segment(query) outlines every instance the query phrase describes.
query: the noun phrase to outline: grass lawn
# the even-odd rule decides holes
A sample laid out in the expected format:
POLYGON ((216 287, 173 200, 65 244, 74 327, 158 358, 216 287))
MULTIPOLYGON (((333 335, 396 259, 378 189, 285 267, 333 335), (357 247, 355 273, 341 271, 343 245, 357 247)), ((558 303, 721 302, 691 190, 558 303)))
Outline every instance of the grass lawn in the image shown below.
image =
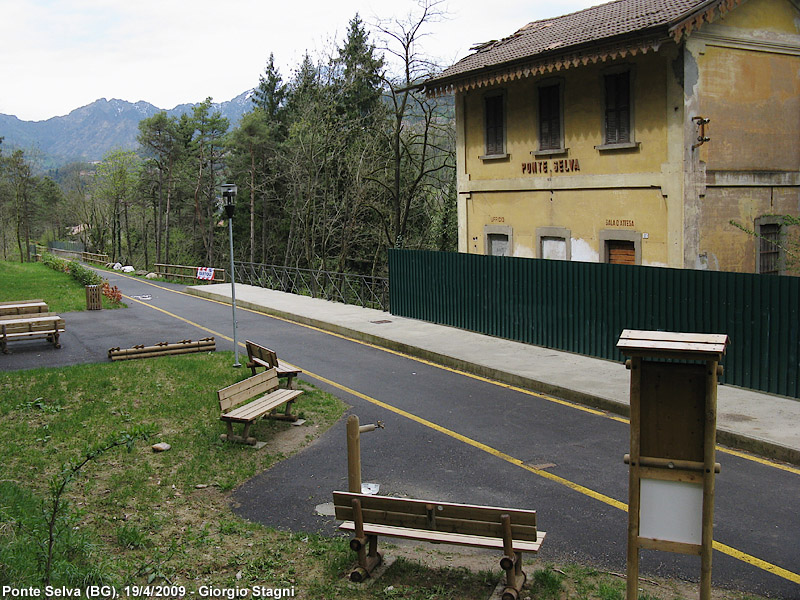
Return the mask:
MULTIPOLYGON (((346 538, 327 538, 311 533, 277 531, 236 517, 227 503, 230 490, 312 442, 342 416, 347 407, 338 399, 301 380, 302 395, 294 407, 307 422, 298 428, 284 422, 260 421, 250 433, 269 444, 260 450, 220 441, 219 434, 224 432, 215 391, 250 374, 247 370, 230 368, 233 352, 218 352, 0 373, 0 587, 42 587, 47 572, 51 585, 85 589, 87 585, 113 585, 124 598, 124 586, 182 586, 196 597, 201 586, 295 591, 292 597, 310 600, 485 600, 500 578, 499 557, 491 557, 491 563, 463 568, 461 559, 447 560, 452 546, 430 546, 421 551, 403 547, 391 548, 391 540, 382 540, 382 549, 404 556, 369 586, 349 584, 344 575, 355 562, 346 538), (69 502, 53 517, 52 503, 62 482, 97 444, 139 427, 151 432, 150 438, 94 455, 67 485, 63 497, 69 502), (150 447, 157 441, 171 444, 170 451, 155 454, 150 447)), ((521 598, 555 599, 623 600, 626 586, 622 578, 578 565, 548 565, 535 569, 528 559, 529 587, 521 598)), ((0 263, 0 300, 44 298, 55 311, 79 310, 85 306, 84 289, 68 276, 37 264, 0 263)), ((696 597, 698 587, 673 581, 643 582, 641 599, 677 600, 696 597)), ((716 591, 715 598, 741 598, 745 596, 716 591)))
MULTIPOLYGON (((56 313, 86 310, 86 295, 85 288, 77 283, 69 274, 55 271, 40 263, 25 263, 0 261, 0 302, 36 299, 43 299, 48 305, 51 311, 56 313)), ((103 297, 103 309, 109 309, 119 307, 103 297)))
MULTIPOLYGON (((294 406, 307 422, 299 428, 283 422, 261 421, 252 428, 252 436, 270 443, 263 450, 219 441, 223 428, 214 391, 245 376, 245 371, 231 369, 232 352, 222 352, 0 373, 0 461, 4 466, 0 490, 0 585, 27 586, 41 583, 41 548, 36 544, 47 537, 40 504, 47 499, 64 463, 82 459, 88 446, 139 424, 155 432, 149 440, 136 443, 131 452, 115 448, 89 461, 68 489, 69 510, 59 522, 58 548, 51 581, 56 585, 112 584, 117 586, 171 583, 194 591, 202 585, 295 587, 299 598, 369 598, 375 594, 354 589, 341 577, 353 558, 346 539, 325 539, 312 534, 279 532, 239 519, 229 510, 225 496, 232 488, 301 448, 330 427, 347 408, 338 399, 301 381, 305 392, 294 406), (163 441, 173 446, 168 452, 153 453, 151 444, 163 441)), ((424 598, 483 598, 489 588, 485 573, 451 572, 442 579, 427 573, 437 587, 453 578, 463 589, 448 582, 446 595, 431 595, 424 576, 407 589, 411 595, 385 597, 424 598)), ((401 563, 394 569, 401 574, 409 569, 401 563)))

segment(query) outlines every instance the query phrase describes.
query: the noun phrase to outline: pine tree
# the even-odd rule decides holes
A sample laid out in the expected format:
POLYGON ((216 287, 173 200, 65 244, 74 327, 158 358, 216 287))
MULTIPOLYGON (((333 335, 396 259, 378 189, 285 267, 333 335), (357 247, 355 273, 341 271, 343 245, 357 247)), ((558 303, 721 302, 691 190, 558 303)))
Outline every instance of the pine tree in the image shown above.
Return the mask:
POLYGON ((349 21, 348 34, 344 44, 339 50, 339 54, 336 60, 339 84, 342 88, 340 104, 349 115, 363 118, 375 114, 380 104, 382 93, 382 72, 384 65, 383 57, 377 54, 375 46, 370 43, 368 34, 358 14, 349 21))
POLYGON ((255 89, 251 100, 255 106, 263 112, 269 122, 275 122, 279 121, 279 113, 283 105, 285 94, 285 86, 283 85, 282 78, 274 63, 274 56, 271 52, 264 74, 259 77, 259 86, 255 89))

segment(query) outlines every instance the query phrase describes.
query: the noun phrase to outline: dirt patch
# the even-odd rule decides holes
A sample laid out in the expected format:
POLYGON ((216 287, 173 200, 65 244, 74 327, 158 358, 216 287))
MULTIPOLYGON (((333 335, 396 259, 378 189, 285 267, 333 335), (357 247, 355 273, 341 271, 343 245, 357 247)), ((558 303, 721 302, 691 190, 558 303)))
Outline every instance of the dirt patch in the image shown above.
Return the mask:
POLYGON ((268 452, 274 454, 279 454, 285 457, 289 456, 302 449, 312 441, 319 435, 319 427, 315 425, 307 426, 305 423, 300 425, 284 425, 282 430, 275 432, 265 440, 265 445, 259 450, 268 452))

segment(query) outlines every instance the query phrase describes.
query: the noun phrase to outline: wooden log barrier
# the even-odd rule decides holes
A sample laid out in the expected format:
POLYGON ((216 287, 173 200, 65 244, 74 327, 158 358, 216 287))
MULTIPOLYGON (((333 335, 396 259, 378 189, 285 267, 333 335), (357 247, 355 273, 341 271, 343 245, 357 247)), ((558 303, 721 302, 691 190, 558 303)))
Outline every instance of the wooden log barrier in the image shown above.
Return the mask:
POLYGON ((188 340, 182 340, 176 343, 160 342, 151 346, 137 345, 130 348, 123 349, 119 347, 109 349, 108 356, 112 361, 146 358, 169 355, 174 355, 190 353, 215 351, 215 340, 213 336, 196 341, 188 340))

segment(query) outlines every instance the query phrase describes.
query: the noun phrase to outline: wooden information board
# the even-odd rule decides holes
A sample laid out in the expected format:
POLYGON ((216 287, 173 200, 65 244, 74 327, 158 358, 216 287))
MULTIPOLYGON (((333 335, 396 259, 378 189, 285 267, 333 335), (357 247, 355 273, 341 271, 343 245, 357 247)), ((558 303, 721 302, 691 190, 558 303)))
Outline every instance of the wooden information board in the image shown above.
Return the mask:
POLYGON ((701 600, 710 600, 713 533, 714 478, 720 467, 715 463, 717 386, 721 368, 719 364, 729 339, 725 334, 701 334, 624 330, 616 346, 630 359, 626 364, 631 370, 630 399, 630 454, 624 458, 629 465, 629 500, 627 600, 636 600, 638 596, 639 550, 643 548, 697 555, 701 557, 701 600))

